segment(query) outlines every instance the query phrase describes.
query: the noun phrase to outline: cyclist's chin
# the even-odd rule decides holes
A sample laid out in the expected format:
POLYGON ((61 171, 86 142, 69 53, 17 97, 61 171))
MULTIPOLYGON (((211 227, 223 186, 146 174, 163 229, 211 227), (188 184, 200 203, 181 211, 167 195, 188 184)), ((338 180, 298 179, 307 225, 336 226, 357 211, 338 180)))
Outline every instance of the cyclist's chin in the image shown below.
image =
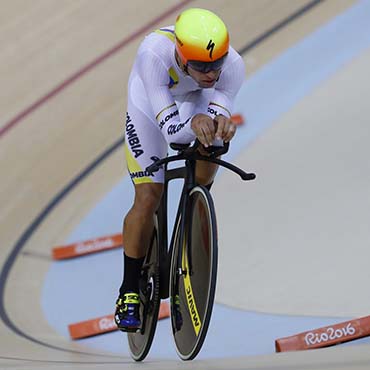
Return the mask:
POLYGON ((213 80, 198 80, 198 83, 200 87, 205 88, 211 88, 215 85, 216 81, 215 79, 213 80))

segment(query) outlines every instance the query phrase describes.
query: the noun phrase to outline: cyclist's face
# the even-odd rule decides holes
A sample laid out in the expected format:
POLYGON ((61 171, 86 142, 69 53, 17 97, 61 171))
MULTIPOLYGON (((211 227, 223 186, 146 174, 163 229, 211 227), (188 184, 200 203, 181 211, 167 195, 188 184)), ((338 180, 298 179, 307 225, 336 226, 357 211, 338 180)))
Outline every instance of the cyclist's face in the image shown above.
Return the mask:
POLYGON ((200 72, 188 66, 188 74, 198 83, 200 87, 205 88, 210 88, 214 86, 220 75, 221 71, 221 69, 216 70, 212 70, 208 72, 204 73, 205 72, 200 72))

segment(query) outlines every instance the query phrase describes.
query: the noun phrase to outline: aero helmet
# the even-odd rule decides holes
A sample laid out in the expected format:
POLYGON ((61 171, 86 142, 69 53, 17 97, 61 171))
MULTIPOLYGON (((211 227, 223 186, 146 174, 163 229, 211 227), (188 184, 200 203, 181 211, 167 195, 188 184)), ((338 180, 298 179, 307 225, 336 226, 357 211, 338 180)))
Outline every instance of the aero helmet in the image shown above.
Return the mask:
POLYGON ((176 19, 175 28, 175 44, 176 50, 182 62, 187 65, 193 62, 200 62, 221 67, 223 59, 227 54, 229 49, 229 37, 227 29, 223 21, 217 15, 210 11, 198 8, 190 8, 181 13, 176 19), (213 63, 218 60, 220 63, 213 63))

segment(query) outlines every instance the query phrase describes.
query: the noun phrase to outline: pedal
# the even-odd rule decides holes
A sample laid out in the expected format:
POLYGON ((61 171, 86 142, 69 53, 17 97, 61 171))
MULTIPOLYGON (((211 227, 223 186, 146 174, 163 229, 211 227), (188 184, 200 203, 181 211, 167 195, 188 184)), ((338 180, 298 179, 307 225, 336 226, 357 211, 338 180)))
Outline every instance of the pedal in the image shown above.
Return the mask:
POLYGON ((126 333, 137 333, 141 331, 141 328, 127 328, 125 329, 119 329, 121 332, 126 333))

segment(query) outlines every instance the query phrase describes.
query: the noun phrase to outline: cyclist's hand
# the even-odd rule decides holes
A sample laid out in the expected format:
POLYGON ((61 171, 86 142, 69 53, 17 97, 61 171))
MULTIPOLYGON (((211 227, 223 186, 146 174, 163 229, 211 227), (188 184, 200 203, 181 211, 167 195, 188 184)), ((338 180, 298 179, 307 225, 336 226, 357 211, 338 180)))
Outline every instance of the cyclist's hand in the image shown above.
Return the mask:
POLYGON ((215 138, 215 126, 214 122, 210 116, 203 114, 196 114, 192 119, 191 123, 191 127, 200 142, 206 147, 211 146, 215 138))
POLYGON ((221 139, 225 142, 229 142, 233 137, 235 134, 236 130, 236 126, 231 120, 231 119, 226 117, 222 115, 217 115, 214 119, 217 128, 216 133, 215 135, 216 139, 221 139))

